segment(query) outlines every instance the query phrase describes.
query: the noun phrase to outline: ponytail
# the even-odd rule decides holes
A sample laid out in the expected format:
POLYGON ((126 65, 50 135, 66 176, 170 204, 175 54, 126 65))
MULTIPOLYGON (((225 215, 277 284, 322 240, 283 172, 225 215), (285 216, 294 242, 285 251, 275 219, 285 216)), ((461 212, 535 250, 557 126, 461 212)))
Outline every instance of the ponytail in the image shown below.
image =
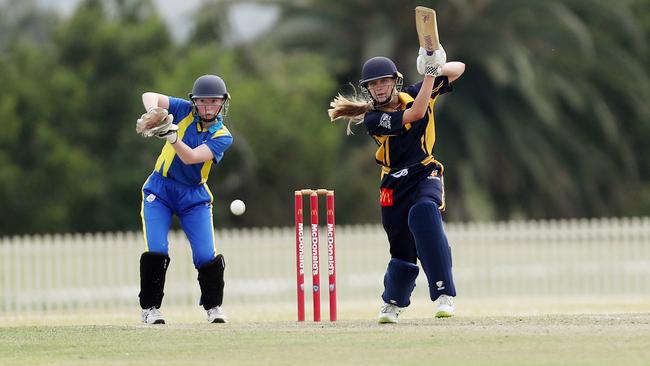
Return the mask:
POLYGON ((355 96, 347 97, 339 94, 331 101, 330 105, 332 108, 328 109, 328 114, 332 122, 340 118, 344 118, 348 120, 347 131, 347 135, 352 135, 351 124, 359 124, 363 122, 363 118, 366 113, 374 109, 372 101, 367 101, 369 100, 359 98, 355 96))

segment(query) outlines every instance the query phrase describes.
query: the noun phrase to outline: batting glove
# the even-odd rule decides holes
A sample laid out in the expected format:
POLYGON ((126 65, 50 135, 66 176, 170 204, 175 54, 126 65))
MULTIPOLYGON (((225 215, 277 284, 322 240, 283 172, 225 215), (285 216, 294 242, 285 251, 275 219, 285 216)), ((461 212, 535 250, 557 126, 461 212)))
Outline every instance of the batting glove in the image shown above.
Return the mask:
POLYGON ((424 48, 420 47, 416 63, 418 73, 421 75, 429 75, 436 76, 440 74, 442 70, 442 68, 446 62, 446 53, 441 44, 439 49, 434 51, 432 55, 428 55, 424 48))

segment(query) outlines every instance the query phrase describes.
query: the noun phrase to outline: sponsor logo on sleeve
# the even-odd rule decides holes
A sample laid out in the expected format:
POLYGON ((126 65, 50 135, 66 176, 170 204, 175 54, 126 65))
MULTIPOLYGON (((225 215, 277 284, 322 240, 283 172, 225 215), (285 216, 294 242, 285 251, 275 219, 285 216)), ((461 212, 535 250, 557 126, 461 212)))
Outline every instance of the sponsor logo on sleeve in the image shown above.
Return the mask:
POLYGON ((431 174, 426 178, 430 180, 436 179, 437 180, 441 180, 439 176, 439 174, 438 170, 433 170, 431 174))

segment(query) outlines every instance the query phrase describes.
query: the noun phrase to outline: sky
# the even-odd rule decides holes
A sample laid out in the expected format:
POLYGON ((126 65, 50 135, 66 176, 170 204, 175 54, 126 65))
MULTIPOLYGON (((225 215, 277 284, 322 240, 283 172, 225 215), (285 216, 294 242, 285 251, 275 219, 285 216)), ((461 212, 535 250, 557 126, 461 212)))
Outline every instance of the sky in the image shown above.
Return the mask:
MULTIPOLYGON (((279 13, 274 7, 243 3, 236 5, 232 12, 229 14, 236 40, 246 41, 254 37, 269 28, 275 21, 279 13)), ((170 26, 173 19, 188 19, 201 2, 201 0, 154 0, 161 15, 170 26)), ((58 12, 64 15, 69 15, 73 10, 80 0, 37 0, 40 5, 47 8, 54 9, 58 12)), ((173 32, 174 39, 181 41, 187 37, 189 30, 187 27, 180 27, 176 24, 169 29, 173 32)), ((188 22, 182 22, 179 24, 188 24, 188 22)))

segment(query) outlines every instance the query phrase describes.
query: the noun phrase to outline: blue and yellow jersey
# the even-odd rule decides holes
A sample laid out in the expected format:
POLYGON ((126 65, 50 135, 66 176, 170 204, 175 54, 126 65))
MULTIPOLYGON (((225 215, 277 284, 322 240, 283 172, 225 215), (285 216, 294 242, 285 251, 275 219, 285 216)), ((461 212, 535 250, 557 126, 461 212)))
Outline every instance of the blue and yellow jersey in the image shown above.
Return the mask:
POLYGON ((202 127, 199 117, 194 115, 191 102, 180 98, 169 97, 169 113, 174 115, 173 123, 178 125, 178 138, 190 147, 195 148, 202 144, 206 144, 215 156, 211 161, 188 165, 184 164, 177 155, 171 144, 165 143, 155 165, 155 171, 166 177, 187 185, 198 185, 206 182, 212 165, 218 163, 223 156, 225 151, 230 147, 233 141, 233 137, 221 121, 206 129, 202 127))
POLYGON ((399 94, 400 106, 395 112, 372 111, 365 114, 364 119, 364 124, 368 132, 379 146, 375 156, 376 162, 382 166, 382 171, 387 173, 394 169, 402 169, 418 164, 427 165, 435 160, 432 155, 436 137, 435 132, 434 107, 438 96, 452 90, 446 76, 440 76, 435 79, 432 93, 424 119, 403 125, 402 120, 404 111, 412 105, 421 87, 421 82, 406 88, 399 94))

